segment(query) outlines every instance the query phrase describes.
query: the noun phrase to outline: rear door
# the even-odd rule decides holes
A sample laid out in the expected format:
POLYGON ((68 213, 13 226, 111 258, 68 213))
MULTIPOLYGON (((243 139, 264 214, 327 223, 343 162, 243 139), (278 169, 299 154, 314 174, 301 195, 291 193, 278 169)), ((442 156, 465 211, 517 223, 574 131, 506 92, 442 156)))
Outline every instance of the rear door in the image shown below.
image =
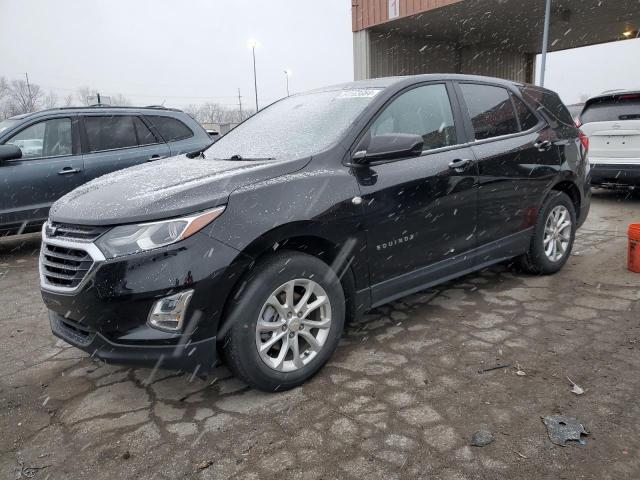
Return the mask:
POLYGON ((170 150, 166 143, 156 136, 139 115, 121 115, 86 115, 82 117, 83 128, 83 145, 85 172, 87 180, 93 179, 108 173, 143 163, 157 160, 170 156, 170 150))
POLYGON ((467 124, 474 141, 472 148, 478 163, 479 178, 478 195, 478 245, 487 248, 487 254, 483 259, 488 261, 517 254, 529 240, 527 232, 533 225, 548 184, 560 169, 560 158, 555 143, 557 139, 552 129, 534 114, 522 100, 510 90, 502 86, 478 83, 461 83, 459 87, 460 96, 463 100, 464 110, 468 113, 467 124))
POLYGON ((583 132, 589 137, 589 159, 592 164, 619 165, 640 165, 640 93, 633 94, 622 94, 599 98, 588 102, 580 118, 583 132))
POLYGON ((22 159, 0 162, 0 233, 22 233, 35 230, 47 217, 50 206, 55 201, 84 182, 83 162, 78 137, 77 118, 72 116, 60 116, 30 123, 3 143, 17 145, 22 151, 23 155, 22 159))
POLYGON ((378 304, 388 300, 400 292, 407 292, 444 277, 462 268, 455 260, 465 261, 464 254, 475 247, 476 212, 476 167, 471 149, 462 145, 465 141, 459 120, 460 114, 451 85, 446 83, 432 83, 414 87, 400 94, 383 109, 365 134, 361 144, 370 136, 398 133, 421 135, 425 141, 422 155, 407 159, 353 169, 361 191, 366 226, 373 303, 378 304))

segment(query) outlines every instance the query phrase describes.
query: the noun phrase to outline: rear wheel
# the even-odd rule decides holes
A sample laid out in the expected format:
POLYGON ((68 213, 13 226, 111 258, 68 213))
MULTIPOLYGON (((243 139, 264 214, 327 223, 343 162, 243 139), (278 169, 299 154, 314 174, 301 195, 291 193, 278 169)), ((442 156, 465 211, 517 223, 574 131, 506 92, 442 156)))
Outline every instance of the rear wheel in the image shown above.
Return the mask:
POLYGON ((526 271, 536 274, 554 274, 562 268, 570 256, 576 232, 576 217, 575 208, 570 198, 563 192, 553 191, 546 200, 541 210, 536 223, 529 251, 520 258, 520 264, 526 271))
POLYGON ((229 366, 234 374, 256 388, 269 391, 287 390, 303 383, 316 373, 333 354, 343 329, 345 313, 345 300, 340 281, 330 267, 316 257, 292 251, 284 251, 269 257, 257 266, 230 309, 227 321, 230 328, 224 342, 223 349, 229 366))

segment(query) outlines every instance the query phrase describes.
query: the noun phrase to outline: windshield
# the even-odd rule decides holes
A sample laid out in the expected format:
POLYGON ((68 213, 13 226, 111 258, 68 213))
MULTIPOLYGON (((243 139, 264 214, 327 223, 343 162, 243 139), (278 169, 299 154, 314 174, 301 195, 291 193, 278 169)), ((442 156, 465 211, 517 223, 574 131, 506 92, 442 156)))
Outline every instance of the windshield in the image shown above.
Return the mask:
POLYGON ((19 123, 18 121, 14 120, 5 120, 0 122, 0 136, 7 131, 19 123))
POLYGON ((204 153, 207 158, 229 159, 233 157, 239 159, 282 159, 308 156, 322 151, 337 141, 350 125, 382 89, 351 89, 349 90, 326 91, 297 95, 286 98, 264 109, 224 136, 204 153))

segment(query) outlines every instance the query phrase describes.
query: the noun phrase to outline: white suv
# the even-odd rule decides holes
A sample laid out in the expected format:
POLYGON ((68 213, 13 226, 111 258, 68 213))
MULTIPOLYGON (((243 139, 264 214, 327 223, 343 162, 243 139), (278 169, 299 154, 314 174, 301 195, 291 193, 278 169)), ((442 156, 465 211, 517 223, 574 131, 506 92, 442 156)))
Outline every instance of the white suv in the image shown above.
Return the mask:
POLYGON ((617 90, 604 93, 588 100, 578 120, 579 127, 589 137, 589 159, 592 169, 592 186, 640 186, 640 90, 629 91, 625 90, 617 90))

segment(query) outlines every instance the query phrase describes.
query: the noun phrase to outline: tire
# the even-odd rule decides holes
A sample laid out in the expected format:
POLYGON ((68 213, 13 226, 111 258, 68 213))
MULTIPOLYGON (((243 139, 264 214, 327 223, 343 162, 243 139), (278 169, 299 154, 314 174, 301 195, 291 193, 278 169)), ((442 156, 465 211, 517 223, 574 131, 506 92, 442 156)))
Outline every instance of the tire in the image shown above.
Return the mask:
POLYGON ((235 296, 225 321, 228 331, 224 337, 222 349, 229 367, 236 376, 255 388, 265 391, 284 391, 300 385, 311 378, 328 360, 336 349, 344 326, 345 316, 345 297, 340 281, 332 269, 318 258, 295 251, 283 251, 272 255, 261 261, 242 283, 244 287, 235 296), (266 348, 276 337, 280 337, 271 347, 266 348), (312 292, 305 303, 304 296, 308 291, 312 292), (297 314, 296 307, 304 304, 297 314), (289 291, 294 301, 289 302, 289 291), (297 357, 295 350, 295 342, 297 346, 297 357), (328 303, 322 303, 325 297, 328 303), (321 305, 312 309, 315 304, 321 305))
MULTIPOLYGON (((536 222, 529 250, 526 254, 519 258, 520 267, 531 274, 546 275, 553 274, 561 270, 571 254, 577 226, 576 216, 574 204, 564 192, 552 191, 546 199, 541 209, 536 222), (557 241, 564 245, 563 239, 566 238, 566 245, 562 254, 559 258, 553 259, 545 249, 545 239, 546 227, 549 222, 553 222, 552 216, 559 212, 564 212, 571 223, 569 228, 565 228, 557 238, 555 250, 560 251, 560 246, 557 241)), ((554 242, 553 235, 551 240, 547 246, 554 242)))

